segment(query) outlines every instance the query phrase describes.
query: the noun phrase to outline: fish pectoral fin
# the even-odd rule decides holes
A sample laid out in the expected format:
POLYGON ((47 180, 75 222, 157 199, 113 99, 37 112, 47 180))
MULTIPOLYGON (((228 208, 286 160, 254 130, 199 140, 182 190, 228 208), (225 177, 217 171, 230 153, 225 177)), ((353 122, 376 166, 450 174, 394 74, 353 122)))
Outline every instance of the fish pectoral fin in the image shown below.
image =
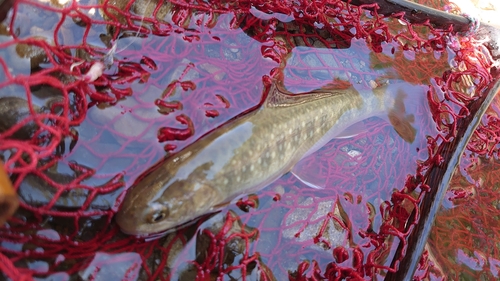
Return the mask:
POLYGON ((212 208, 213 211, 216 211, 226 207, 232 202, 230 201, 226 201, 228 202, 224 202, 214 205, 212 208))
POLYGON ((321 175, 319 170, 317 166, 308 164, 306 161, 299 161, 292 169, 290 172, 300 181, 306 185, 312 188, 317 189, 324 189, 326 186, 326 177, 321 175))
POLYGON ((332 96, 345 94, 346 92, 355 91, 353 88, 337 89, 319 89, 307 92, 299 93, 294 94, 286 89, 282 82, 274 81, 270 87, 266 98, 264 102, 263 106, 267 108, 276 108, 289 107, 294 106, 321 99, 327 98, 332 96))
POLYGON ((388 120, 400 137, 402 137, 405 141, 409 143, 413 143, 416 137, 417 131, 413 124, 415 119, 413 114, 407 114, 405 105, 404 100, 408 97, 402 90, 398 91, 395 99, 393 108, 388 112, 388 120))

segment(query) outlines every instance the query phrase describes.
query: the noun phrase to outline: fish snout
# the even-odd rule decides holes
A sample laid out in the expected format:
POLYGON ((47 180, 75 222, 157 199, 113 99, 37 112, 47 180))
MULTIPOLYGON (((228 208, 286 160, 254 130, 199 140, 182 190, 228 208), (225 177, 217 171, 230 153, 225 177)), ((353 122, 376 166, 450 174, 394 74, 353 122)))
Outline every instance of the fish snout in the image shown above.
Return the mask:
POLYGON ((137 235, 137 225, 139 224, 137 216, 133 215, 135 214, 121 210, 115 215, 115 221, 119 227, 122 232, 129 235, 137 235))

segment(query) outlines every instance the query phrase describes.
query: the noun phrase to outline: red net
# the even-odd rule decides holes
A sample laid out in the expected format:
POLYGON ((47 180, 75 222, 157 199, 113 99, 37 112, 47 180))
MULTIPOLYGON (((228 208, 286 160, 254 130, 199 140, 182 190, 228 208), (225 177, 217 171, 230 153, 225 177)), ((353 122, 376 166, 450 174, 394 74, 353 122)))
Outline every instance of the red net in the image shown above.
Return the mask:
MULTIPOLYGON (((171 1, 139 0, 50 2, 17 0, 11 14, 0 26, 0 105, 0 130, 0 152, 21 200, 21 208, 0 231, 0 268, 4 277, 14 280, 51 279, 116 280, 329 280, 382 278, 391 266, 398 244, 406 239, 405 221, 429 187, 422 185, 428 170, 440 161, 435 149, 454 136, 456 120, 468 114, 467 105, 484 91, 491 79, 492 58, 473 39, 454 37, 446 30, 433 29, 429 23, 411 24, 403 19, 387 18, 374 12, 375 5, 352 6, 341 1, 209 1, 171 1), (113 220, 126 188, 165 155, 174 153, 234 117, 259 106, 268 77, 281 79, 291 92, 303 92, 344 81, 366 90, 390 80, 402 80, 418 103, 411 109, 418 132, 415 142, 408 144, 396 134, 388 123, 376 118, 365 120, 368 131, 353 138, 335 140, 303 161, 304 169, 316 170, 325 179, 327 188, 319 190, 309 188, 288 173, 256 195, 248 195, 238 203, 159 240, 139 241, 120 232, 113 220), (103 73, 95 72, 100 63, 105 65, 103 73)), ((496 106, 469 146, 468 167, 476 167, 483 158, 496 159, 499 133, 496 106)), ((436 279, 446 275, 427 253, 420 264, 416 277, 436 279)), ((461 244, 473 249, 460 255, 469 258, 477 245, 463 231, 461 244)), ((496 208, 490 188, 488 208, 496 208)), ((469 192, 456 189, 455 196, 467 197, 469 192)), ((433 237, 431 245, 448 245, 452 246, 433 237)), ((451 213, 447 228, 458 219, 451 213)), ((435 1, 428 6, 443 7, 445 3, 435 1)), ((473 216, 463 214, 463 220, 469 222, 473 216)), ((492 233, 480 232, 476 237, 486 237, 492 233)))

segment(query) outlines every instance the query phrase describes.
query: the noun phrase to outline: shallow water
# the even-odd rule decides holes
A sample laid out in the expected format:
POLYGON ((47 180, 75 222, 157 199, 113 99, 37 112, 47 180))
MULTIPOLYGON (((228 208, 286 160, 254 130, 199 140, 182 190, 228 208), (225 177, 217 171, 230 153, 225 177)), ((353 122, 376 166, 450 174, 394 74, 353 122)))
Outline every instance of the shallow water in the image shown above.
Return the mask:
MULTIPOLYGON (((221 279, 280 280, 327 271, 334 261, 341 266, 363 272, 362 265, 369 262, 389 267, 397 244, 392 236, 386 239, 387 248, 380 252, 371 238, 379 233, 387 214, 382 212, 390 204, 393 191, 404 187, 408 175, 414 174, 419 162, 427 158, 427 136, 434 137, 437 132, 427 101, 429 88, 442 95, 439 84, 434 79, 452 68, 448 65, 453 58, 451 50, 440 52, 423 49, 417 53, 405 49, 395 42, 377 44, 363 39, 331 37, 323 38, 319 28, 305 36, 294 29, 291 18, 276 13, 276 18, 288 24, 288 32, 278 25, 273 36, 266 35, 272 23, 266 22, 272 16, 253 11, 247 20, 258 20, 250 30, 243 25, 231 28, 235 15, 219 13, 214 21, 207 14, 199 13, 182 26, 175 21, 175 15, 167 13, 165 27, 169 34, 155 35, 149 34, 143 38, 130 37, 119 39, 113 65, 104 71, 104 79, 83 88, 71 77, 66 79, 79 86, 69 91, 69 101, 76 104, 81 89, 109 97, 110 102, 98 102, 101 96, 85 95, 88 106, 81 120, 70 125, 79 134, 76 143, 64 138, 53 172, 66 175, 70 189, 81 185, 100 200, 76 198, 67 190, 58 195, 67 203, 58 205, 57 200, 24 199, 24 207, 0 236, 2 253, 8 255, 17 267, 30 269, 42 280, 93 279, 160 280, 191 280, 208 276, 221 279), (304 168, 326 179, 326 189, 311 189, 288 173, 253 196, 244 196, 242 204, 232 204, 218 214, 201 219, 191 226, 158 240, 142 242, 120 233, 112 219, 120 201, 118 194, 125 191, 140 175, 163 157, 177 152, 205 134, 235 117, 258 106, 264 93, 263 77, 276 75, 278 69, 282 69, 284 86, 295 94, 346 81, 361 90, 385 83, 407 83, 412 98, 404 106, 414 115, 418 138, 411 144, 404 142, 383 118, 374 117, 364 121, 367 131, 350 138, 333 140, 319 151, 303 160, 304 168), (348 255, 344 259, 337 257, 333 249, 348 255)), ((85 41, 80 41, 87 29, 66 18, 56 35, 62 46, 67 46, 73 56, 89 59, 98 59, 107 51, 106 42, 112 35, 110 25, 92 24, 85 41), (82 43, 96 53, 77 51, 82 43)), ((33 60, 21 59, 13 45, 0 48, 0 53, 14 76, 28 75, 49 69, 56 63, 44 61, 33 66, 33 60)), ((45 12, 30 20, 42 30, 27 30, 24 24, 16 20, 17 36, 25 39, 39 33, 52 40, 54 24, 46 18, 61 18, 60 12, 45 12)), ((26 92, 0 84, 0 96, 26 96, 26 92)), ((94 20, 112 20, 87 6, 81 11, 94 20)), ((26 194, 51 194, 39 186, 23 187, 26 194)), ((18 18, 29 18, 33 7, 22 3, 18 18)), ((54 181, 55 190, 68 188, 68 183, 54 181)), ((393 20, 392 28, 404 31, 404 26, 393 20)), ((4 150, 3 157, 9 159, 15 153, 4 150)), ((8 42, 13 38, 4 35, 0 42, 8 42)), ((69 67, 70 63, 61 61, 61 66, 69 67)), ((156 27, 150 24, 146 28, 154 31, 156 27)), ((90 1, 79 4, 97 5, 90 1)), ((117 22, 123 22, 123 18, 116 16, 117 22)))

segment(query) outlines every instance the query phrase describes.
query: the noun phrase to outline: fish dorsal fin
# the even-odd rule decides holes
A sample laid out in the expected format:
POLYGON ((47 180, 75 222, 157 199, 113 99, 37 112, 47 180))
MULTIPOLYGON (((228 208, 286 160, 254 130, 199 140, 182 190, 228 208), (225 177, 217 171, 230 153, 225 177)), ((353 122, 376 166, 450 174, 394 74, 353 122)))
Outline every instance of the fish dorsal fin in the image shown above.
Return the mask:
POLYGON ((271 86, 267 97, 264 103, 264 107, 270 108, 285 107, 295 106, 298 105, 317 100, 334 96, 343 94, 347 91, 353 90, 351 88, 345 89, 320 89, 302 93, 298 94, 294 94, 290 91, 286 90, 284 86, 279 84, 279 82, 274 82, 271 86))

